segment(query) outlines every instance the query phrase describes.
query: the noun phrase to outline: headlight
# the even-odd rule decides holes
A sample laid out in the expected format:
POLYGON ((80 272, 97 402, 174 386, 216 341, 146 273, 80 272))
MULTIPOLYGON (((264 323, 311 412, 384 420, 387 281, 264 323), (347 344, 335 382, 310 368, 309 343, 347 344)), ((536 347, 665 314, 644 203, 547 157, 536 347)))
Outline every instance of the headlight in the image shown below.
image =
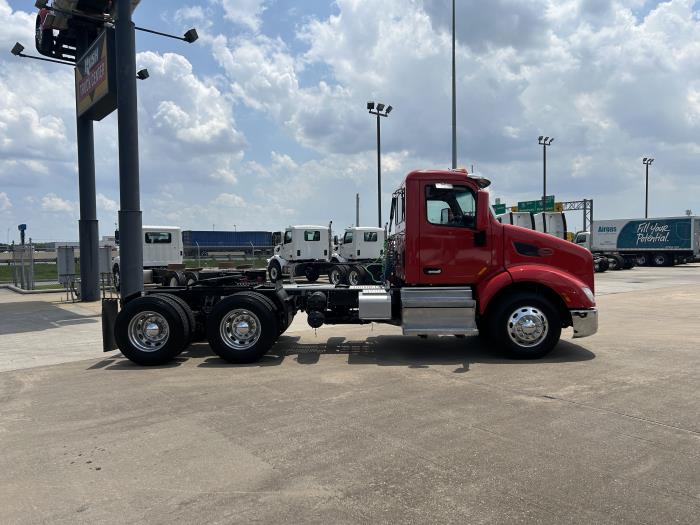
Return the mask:
POLYGON ((583 287, 583 291, 586 296, 591 302, 595 306, 596 302, 594 294, 591 290, 591 289, 587 287, 583 287))

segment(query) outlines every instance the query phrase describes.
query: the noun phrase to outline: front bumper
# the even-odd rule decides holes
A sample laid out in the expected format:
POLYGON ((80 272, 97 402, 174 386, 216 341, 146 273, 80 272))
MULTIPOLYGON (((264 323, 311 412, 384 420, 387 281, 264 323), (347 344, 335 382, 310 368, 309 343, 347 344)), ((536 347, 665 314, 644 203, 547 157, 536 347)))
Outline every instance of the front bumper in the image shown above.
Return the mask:
POLYGON ((580 338, 589 336, 595 334, 598 329, 598 310, 594 308, 595 309, 581 310, 570 310, 574 332, 573 338, 580 338))

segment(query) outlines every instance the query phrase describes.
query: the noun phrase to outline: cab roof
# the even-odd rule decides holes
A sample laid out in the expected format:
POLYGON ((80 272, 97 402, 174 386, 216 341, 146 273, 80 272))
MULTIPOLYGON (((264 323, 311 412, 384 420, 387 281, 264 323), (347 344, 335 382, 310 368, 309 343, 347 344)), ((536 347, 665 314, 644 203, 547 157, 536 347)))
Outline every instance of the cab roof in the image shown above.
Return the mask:
POLYGON ((437 169, 425 169, 410 172, 406 177, 404 182, 411 180, 432 180, 438 178, 444 182, 453 183, 463 182, 468 179, 474 182, 481 190, 491 185, 491 181, 482 176, 468 173, 466 169, 443 170, 437 169))

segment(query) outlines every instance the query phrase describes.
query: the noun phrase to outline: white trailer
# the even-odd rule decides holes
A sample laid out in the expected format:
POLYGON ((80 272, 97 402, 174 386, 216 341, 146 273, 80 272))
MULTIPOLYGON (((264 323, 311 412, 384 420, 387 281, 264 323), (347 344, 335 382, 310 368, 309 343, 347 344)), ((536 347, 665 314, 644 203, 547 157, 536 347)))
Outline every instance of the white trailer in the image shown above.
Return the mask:
POLYGON ((656 218, 604 220, 593 221, 590 232, 578 232, 574 242, 589 249, 592 253, 629 260, 639 265, 668 266, 692 261, 700 258, 700 216, 694 216, 656 218))
POLYGON ((562 212, 541 212, 533 215, 534 230, 549 234, 562 239, 566 239, 567 230, 567 226, 565 214, 562 212))
POLYGON ((506 212, 508 213, 501 214, 497 216, 498 221, 503 224, 507 224, 519 226, 529 229, 534 230, 535 226, 533 214, 530 212, 506 212))

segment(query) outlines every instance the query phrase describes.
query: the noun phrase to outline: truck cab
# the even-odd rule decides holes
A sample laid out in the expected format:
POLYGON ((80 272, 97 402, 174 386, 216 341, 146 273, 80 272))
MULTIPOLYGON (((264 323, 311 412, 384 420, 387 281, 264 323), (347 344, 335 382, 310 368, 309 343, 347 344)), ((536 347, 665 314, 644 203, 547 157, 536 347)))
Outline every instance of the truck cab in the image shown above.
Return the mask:
POLYGON ((565 214, 562 212, 540 212, 533 215, 534 229, 537 231, 549 234, 562 239, 566 239, 567 231, 567 227, 565 214))
POLYGON ((385 234, 383 228, 373 227, 351 227, 346 229, 343 235, 338 241, 337 247, 332 257, 336 262, 363 261, 370 261, 378 259, 383 256, 384 248, 385 234))
POLYGON ((279 239, 279 243, 275 247, 273 256, 268 261, 268 275, 274 283, 282 278, 283 273, 291 272, 293 276, 299 267, 304 275, 311 281, 317 280, 321 271, 312 263, 327 263, 330 259, 332 250, 331 243, 331 226, 309 225, 288 226, 279 236, 273 233, 273 239, 279 239))
POLYGON ((535 229, 534 217, 532 212, 506 212, 508 213, 501 214, 497 216, 498 221, 503 224, 507 224, 519 226, 529 229, 535 229))
MULTIPOLYGON (((182 232, 181 228, 173 226, 142 226, 143 253, 143 260, 144 270, 149 270, 162 268, 166 268, 171 265, 183 265, 183 249, 182 232)), ((118 290, 120 286, 121 263, 119 254, 113 259, 112 266, 112 270, 115 286, 118 290)), ((119 230, 115 231, 115 242, 119 246, 119 230)))

